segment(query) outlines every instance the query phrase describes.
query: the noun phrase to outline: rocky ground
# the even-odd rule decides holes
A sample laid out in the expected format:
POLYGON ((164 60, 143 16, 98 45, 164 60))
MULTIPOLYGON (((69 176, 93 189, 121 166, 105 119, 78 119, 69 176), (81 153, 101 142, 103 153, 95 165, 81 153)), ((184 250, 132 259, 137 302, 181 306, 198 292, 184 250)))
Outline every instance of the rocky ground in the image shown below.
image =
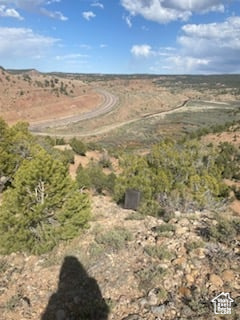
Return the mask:
POLYGON ((197 212, 191 215, 178 212, 167 222, 153 217, 142 217, 133 211, 120 208, 106 196, 93 196, 93 215, 89 228, 80 236, 67 244, 61 244, 50 253, 42 256, 30 256, 23 254, 12 254, 7 257, 0 257, 0 320, 50 319, 65 320, 89 319, 100 320, 151 320, 164 319, 168 320, 179 319, 220 319, 214 315, 211 299, 222 292, 229 292, 234 300, 231 315, 221 316, 221 319, 239 319, 240 311, 240 257, 239 236, 226 235, 227 239, 221 243, 207 237, 207 228, 218 224, 218 219, 215 213, 205 212, 197 212))

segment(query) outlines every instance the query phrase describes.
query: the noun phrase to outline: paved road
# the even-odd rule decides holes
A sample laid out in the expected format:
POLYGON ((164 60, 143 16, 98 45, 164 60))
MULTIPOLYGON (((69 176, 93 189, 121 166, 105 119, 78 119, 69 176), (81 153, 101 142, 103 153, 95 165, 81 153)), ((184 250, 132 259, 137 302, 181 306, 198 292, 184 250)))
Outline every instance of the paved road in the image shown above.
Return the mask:
POLYGON ((37 122, 30 125, 30 131, 34 132, 35 133, 41 133, 45 128, 62 126, 65 125, 91 119, 107 113, 113 110, 118 101, 117 97, 102 89, 96 89, 97 92, 102 95, 104 99, 102 103, 95 109, 88 112, 82 113, 78 115, 71 116, 59 118, 51 119, 37 122))
MULTIPOLYGON (((105 133, 110 131, 128 124, 136 122, 140 120, 145 119, 156 117, 164 118, 166 115, 177 112, 181 111, 185 111, 186 107, 187 109, 187 104, 190 100, 191 99, 187 99, 180 104, 175 107, 174 108, 167 111, 162 111, 148 114, 140 116, 136 118, 119 123, 109 124, 111 125, 104 126, 95 130, 92 130, 88 132, 71 134, 55 134, 51 133, 41 132, 41 135, 48 136, 55 136, 72 138, 73 137, 81 137, 94 136, 96 135, 105 133)), ((38 133, 37 130, 36 133, 38 133)))

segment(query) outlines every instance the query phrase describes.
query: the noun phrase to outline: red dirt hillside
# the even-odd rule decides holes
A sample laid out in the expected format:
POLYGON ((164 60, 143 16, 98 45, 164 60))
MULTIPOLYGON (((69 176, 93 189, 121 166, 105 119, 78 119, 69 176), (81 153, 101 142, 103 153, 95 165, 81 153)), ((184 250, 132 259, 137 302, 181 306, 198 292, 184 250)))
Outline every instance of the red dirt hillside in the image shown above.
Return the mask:
POLYGON ((20 120, 26 121, 30 123, 48 119, 53 119, 57 117, 63 117, 77 114, 88 111, 94 108, 100 104, 102 100, 99 94, 94 91, 92 87, 84 83, 83 81, 63 78, 53 75, 42 74, 35 70, 13 74, 0 67, 0 116, 10 124, 12 124, 20 120))

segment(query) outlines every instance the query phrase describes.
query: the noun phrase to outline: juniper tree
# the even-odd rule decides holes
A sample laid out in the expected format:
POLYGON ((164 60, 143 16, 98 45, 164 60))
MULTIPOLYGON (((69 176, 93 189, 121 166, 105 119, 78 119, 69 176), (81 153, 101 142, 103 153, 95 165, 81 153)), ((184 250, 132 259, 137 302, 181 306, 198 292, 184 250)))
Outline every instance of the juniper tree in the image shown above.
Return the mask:
POLYGON ((19 123, 9 128, 5 122, 0 119, 0 192, 2 192, 6 184, 12 182, 13 175, 15 174, 24 159, 31 157, 35 147, 34 142, 34 137, 29 133, 28 129, 28 125, 25 123, 19 123))
POLYGON ((87 195, 79 193, 76 186, 69 177, 67 167, 64 166, 62 162, 55 160, 41 148, 33 159, 25 159, 15 175, 13 182, 13 186, 3 193, 3 202, 0 208, 0 246, 2 253, 7 253, 17 251, 27 251, 35 253, 39 253, 44 252, 52 248, 59 240, 74 237, 86 223, 89 217, 90 207, 87 195))

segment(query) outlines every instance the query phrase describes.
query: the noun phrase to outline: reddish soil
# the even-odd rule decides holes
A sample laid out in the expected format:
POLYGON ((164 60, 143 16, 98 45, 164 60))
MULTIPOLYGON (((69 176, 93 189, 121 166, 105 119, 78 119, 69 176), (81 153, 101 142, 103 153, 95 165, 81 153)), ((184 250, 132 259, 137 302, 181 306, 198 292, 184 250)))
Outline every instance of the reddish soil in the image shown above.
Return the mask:
MULTIPOLYGON (((78 166, 81 164, 84 168, 88 166, 91 161, 95 162, 99 162, 104 153, 99 151, 87 151, 85 156, 75 155, 74 158, 74 164, 70 164, 69 169, 70 176, 74 179, 76 178, 76 174, 78 166)), ((119 163, 118 159, 109 156, 109 159, 111 163, 112 167, 112 169, 106 168, 103 169, 104 173, 109 174, 114 171, 116 174, 120 173, 119 164, 119 163)), ((71 150, 71 149, 70 145, 66 144, 68 145, 55 146, 56 149, 63 150, 71 150)))
MULTIPOLYGON (((69 171, 72 178, 75 179, 78 166, 81 164, 83 167, 87 167, 91 161, 96 162, 98 162, 101 158, 103 155, 103 153, 99 151, 88 151, 87 153, 86 151, 86 156, 75 155, 74 160, 74 164, 71 164, 69 168, 69 171)), ((102 169, 105 174, 109 174, 112 172, 119 173, 119 164, 117 159, 113 157, 109 157, 112 167, 112 169, 106 168, 102 169)))
POLYGON ((202 142, 207 144, 212 143, 215 145, 217 145, 222 142, 228 142, 238 147, 239 145, 240 147, 240 131, 238 130, 239 131, 229 132, 225 132, 213 134, 209 134, 201 138, 202 142))
POLYGON ((70 116, 89 111, 96 108, 102 101, 101 95, 94 91, 92 87, 79 80, 59 78, 55 76, 44 75, 37 73, 29 73, 16 75, 10 74, 4 70, 0 70, 0 116, 10 124, 12 124, 20 120, 32 123, 45 120, 70 116))

